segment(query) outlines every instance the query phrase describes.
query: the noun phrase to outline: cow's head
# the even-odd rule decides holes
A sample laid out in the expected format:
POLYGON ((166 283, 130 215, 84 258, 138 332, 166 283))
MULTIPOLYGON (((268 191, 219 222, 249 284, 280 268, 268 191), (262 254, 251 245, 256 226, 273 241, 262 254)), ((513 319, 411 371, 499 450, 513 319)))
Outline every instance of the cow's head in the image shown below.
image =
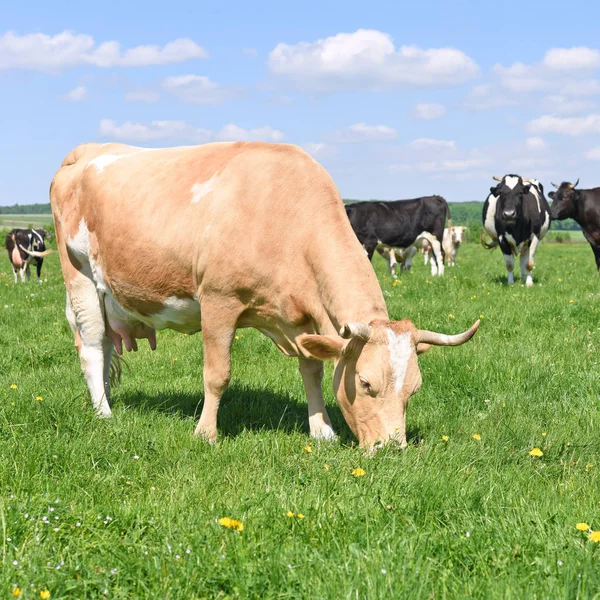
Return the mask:
POLYGON ((458 246, 462 243, 463 239, 463 234, 467 227, 465 226, 454 226, 449 229, 451 229, 452 237, 452 241, 454 245, 458 246))
POLYGON ((52 240, 52 235, 48 232, 43 229, 35 229, 36 232, 44 239, 52 240))
POLYGON ((338 336, 303 334, 297 341, 304 355, 320 360, 333 359, 335 364, 333 386, 338 403, 349 426, 364 448, 394 440, 402 446, 406 446, 406 433, 405 416, 409 399, 420 387, 422 381, 417 359, 417 355, 427 351, 431 345, 454 346, 463 344, 473 336, 479 327, 479 320, 465 333, 453 336, 417 329, 409 320, 395 321, 375 320, 369 323, 348 323, 343 326, 338 336))
POLYGON ((496 209, 496 216, 508 224, 513 224, 520 219, 523 213, 523 199, 529 193, 531 184, 517 175, 509 175, 502 177, 494 177, 495 180, 499 182, 496 186, 490 188, 491 193, 498 198, 496 209))
POLYGON ((575 188, 579 182, 579 178, 576 183, 572 184, 568 182, 562 182, 559 186, 553 183, 552 185, 557 188, 557 192, 551 191, 548 195, 553 201, 550 208, 550 215, 552 219, 561 220, 575 216, 575 203, 576 193, 575 188))

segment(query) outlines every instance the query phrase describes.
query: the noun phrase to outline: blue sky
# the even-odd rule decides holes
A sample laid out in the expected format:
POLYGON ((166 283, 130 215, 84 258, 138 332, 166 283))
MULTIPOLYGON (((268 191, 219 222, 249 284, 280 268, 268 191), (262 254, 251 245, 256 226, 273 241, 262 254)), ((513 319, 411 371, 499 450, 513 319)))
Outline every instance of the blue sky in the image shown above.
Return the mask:
POLYGON ((223 2, 149 2, 57 3, 39 2, 1 3, 0 19, 0 204, 47 202, 49 182, 65 155, 80 142, 117 141, 151 147, 203 143, 215 140, 256 139, 300 144, 329 170, 344 197, 392 199, 439 193, 451 201, 485 200, 493 175, 515 172, 544 182, 581 179, 583 187, 600 186, 600 44, 598 33, 600 6, 590 2, 512 2, 495 3, 447 0, 438 2, 223 2))

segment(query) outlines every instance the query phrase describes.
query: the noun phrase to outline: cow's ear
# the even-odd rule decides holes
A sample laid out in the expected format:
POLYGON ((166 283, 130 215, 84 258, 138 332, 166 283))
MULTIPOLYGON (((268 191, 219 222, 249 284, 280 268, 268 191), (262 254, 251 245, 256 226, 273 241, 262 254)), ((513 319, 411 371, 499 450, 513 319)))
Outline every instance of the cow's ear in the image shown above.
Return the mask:
POLYGON ((552 199, 554 199, 555 195, 555 192, 554 191, 550 191, 548 194, 548 196, 552 199))
POLYGON ((522 189, 524 194, 528 194, 530 190, 531 185, 529 184, 523 184, 522 189))
POLYGON ((490 187, 490 192, 493 194, 495 194, 496 190, 496 187, 498 186, 494 186, 490 187))
POLYGON ((419 343, 418 342, 416 350, 418 356, 419 355, 423 354, 428 351, 431 347, 431 345, 426 343, 419 343))
POLYGON ((339 358, 342 354, 347 341, 337 336, 332 336, 308 334, 303 334, 298 337, 297 342, 300 349, 308 357, 320 360, 327 360, 339 358))

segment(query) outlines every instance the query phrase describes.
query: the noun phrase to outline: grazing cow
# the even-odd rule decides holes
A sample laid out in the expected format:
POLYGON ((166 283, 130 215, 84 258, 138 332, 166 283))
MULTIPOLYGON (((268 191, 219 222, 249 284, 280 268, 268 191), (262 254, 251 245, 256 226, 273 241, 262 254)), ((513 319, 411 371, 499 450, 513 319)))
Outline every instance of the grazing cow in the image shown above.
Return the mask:
POLYGON ((462 243, 464 231, 468 228, 465 226, 451 226, 451 227, 444 229, 443 240, 442 244, 446 258, 451 266, 455 266, 456 257, 459 249, 462 243))
POLYGON ((550 209, 550 215, 552 219, 561 220, 572 218, 581 226, 584 236, 589 243, 594 253, 597 268, 600 272, 600 188, 581 190, 575 189, 579 181, 574 184, 563 182, 559 186, 553 183, 552 185, 557 188, 557 192, 551 191, 548 196, 553 199, 550 209))
POLYGON ((425 238, 431 245, 433 250, 432 274, 444 275, 444 254, 441 243, 444 228, 449 209, 445 199, 439 196, 430 196, 410 200, 384 201, 370 201, 354 203, 346 206, 346 212, 355 233, 371 260, 377 246, 406 249, 425 238))
POLYGON ((17 273, 19 273, 22 282, 30 279, 30 270, 29 266, 31 259, 35 260, 36 264, 37 279, 41 282, 41 270, 44 257, 52 252, 52 250, 46 250, 45 239, 52 237, 43 229, 14 229, 7 234, 5 242, 14 275, 15 285, 18 280, 17 273))
POLYGON ((490 193, 484 204, 482 216, 484 232, 492 238, 492 243, 486 242, 482 231, 481 240, 484 247, 490 249, 499 245, 503 253, 508 274, 508 285, 514 284, 514 256, 520 253, 521 278, 529 288, 533 285, 532 273, 535 253, 538 243, 547 233, 550 223, 550 213, 548 204, 544 196, 542 184, 534 179, 524 179, 517 175, 507 175, 493 178, 500 183, 490 189, 490 193))
POLYGON ((156 329, 170 328, 187 334, 202 331, 204 346, 204 405, 195 433, 212 442, 217 438, 217 408, 230 380, 230 352, 237 328, 254 327, 270 338, 285 355, 297 357, 308 401, 310 432, 316 438, 335 438, 321 392, 324 359, 334 360, 333 388, 342 413, 363 447, 394 439, 405 446, 405 411, 409 398, 422 384, 416 355, 432 345, 459 345, 473 337, 480 322, 455 337, 418 329, 408 320, 391 322, 377 278, 346 217, 339 193, 326 171, 300 148, 291 145, 256 143, 220 143, 163 149, 141 149, 117 143, 80 145, 66 157, 49 188, 59 253, 67 292, 67 314, 93 404, 99 416, 111 415, 109 372, 112 351, 137 350, 136 338, 148 338, 152 350, 156 347, 156 329), (223 242, 244 239, 244 251, 234 258, 223 252, 223 242))
POLYGON ((397 265, 400 265, 400 270, 410 272, 412 265, 412 260, 417 251, 416 244, 403 249, 389 247, 389 246, 378 245, 376 249, 379 254, 383 257, 386 262, 389 271, 393 278, 397 278, 397 273, 396 269, 397 265))

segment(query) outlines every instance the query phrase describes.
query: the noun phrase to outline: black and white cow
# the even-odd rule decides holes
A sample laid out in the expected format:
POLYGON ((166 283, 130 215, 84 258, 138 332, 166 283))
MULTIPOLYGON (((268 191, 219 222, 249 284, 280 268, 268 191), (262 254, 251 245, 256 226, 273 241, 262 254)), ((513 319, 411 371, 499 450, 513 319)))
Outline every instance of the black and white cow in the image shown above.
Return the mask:
POLYGON ((561 220, 572 218, 581 226, 584 236, 591 246, 594 253, 597 268, 600 272, 600 188, 581 190, 575 189, 579 181, 574 184, 563 182, 559 186, 551 184, 558 189, 549 193, 549 197, 553 199, 550 209, 551 219, 561 220))
POLYGON ((29 280, 30 274, 29 264, 33 258, 36 263, 37 278, 40 280, 42 266, 44 257, 53 251, 46 249, 45 240, 52 238, 44 229, 14 229, 7 234, 5 242, 12 268, 16 285, 18 280, 17 273, 19 273, 22 281, 29 280))
POLYGON ((521 278, 529 288, 533 285, 532 273, 535 253, 538 243, 546 234, 550 225, 550 210, 544 195, 542 183, 534 179, 524 179, 518 175, 511 174, 493 178, 500 183, 490 189, 490 193, 484 204, 482 216, 484 232, 492 238, 492 243, 485 242, 483 232, 481 239, 483 246, 490 249, 499 245, 503 253, 508 274, 508 285, 514 284, 514 256, 520 253, 521 278))
POLYGON ((346 212, 356 235, 364 247, 370 260, 379 245, 382 255, 388 254, 390 271, 395 275, 396 253, 392 249, 407 249, 425 239, 430 243, 433 251, 432 274, 444 275, 444 252, 442 248, 442 241, 446 218, 450 216, 446 200, 440 196, 429 196, 408 200, 386 201, 370 201, 354 203, 346 206, 346 212))

